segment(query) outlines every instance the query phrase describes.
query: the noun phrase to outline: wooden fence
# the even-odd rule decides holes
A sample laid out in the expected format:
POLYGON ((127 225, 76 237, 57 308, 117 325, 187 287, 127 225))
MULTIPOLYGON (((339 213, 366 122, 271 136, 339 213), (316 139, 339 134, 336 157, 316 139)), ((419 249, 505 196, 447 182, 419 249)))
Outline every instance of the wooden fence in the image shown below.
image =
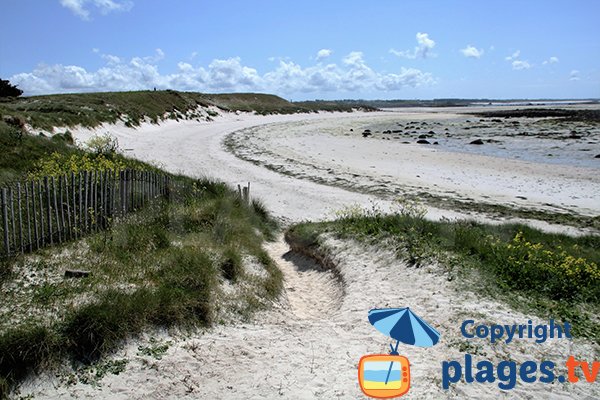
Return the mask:
POLYGON ((0 256, 9 257, 16 254, 30 252, 43 247, 79 238, 88 233, 106 229, 116 217, 120 217, 143 207, 157 197, 169 195, 172 182, 168 175, 150 171, 125 170, 116 172, 87 171, 58 177, 46 177, 42 179, 22 182, 1 189, 1 202, 2 224, 0 228, 3 246, 0 250, 0 256))

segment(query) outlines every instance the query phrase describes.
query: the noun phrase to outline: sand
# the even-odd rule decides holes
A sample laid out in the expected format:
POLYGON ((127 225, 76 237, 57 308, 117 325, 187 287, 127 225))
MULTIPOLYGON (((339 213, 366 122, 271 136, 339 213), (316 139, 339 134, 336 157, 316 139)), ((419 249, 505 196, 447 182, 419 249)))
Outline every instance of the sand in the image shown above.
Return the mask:
MULTIPOLYGON (((464 291, 435 263, 418 269, 408 267, 388 250, 327 238, 326 245, 335 260, 341 281, 331 271, 323 271, 311 261, 290 253, 281 237, 266 248, 285 275, 284 293, 271 309, 255 314, 253 322, 218 325, 203 333, 152 332, 132 340, 108 359, 128 359, 124 372, 106 375, 95 385, 80 383, 68 385, 63 377, 45 374, 24 383, 20 394, 44 398, 197 398, 300 399, 363 398, 355 375, 361 355, 388 352, 389 339, 372 328, 366 317, 370 308, 408 306, 443 333, 439 344, 428 350, 401 345, 400 352, 411 360, 412 386, 405 398, 587 398, 600 397, 596 384, 520 384, 511 392, 501 392, 496 384, 458 383, 445 392, 441 387, 441 364, 444 360, 461 359, 466 351, 476 354, 477 360, 552 360, 560 364, 571 354, 587 360, 600 350, 582 340, 553 340, 540 345, 524 339, 505 346, 478 339, 465 340, 460 334, 460 322, 469 317, 488 323, 543 323, 495 301, 464 291), (139 353, 139 346, 149 346, 151 336, 170 347, 161 359, 139 353)), ((570 165, 553 168, 536 163, 398 144, 378 138, 363 139, 360 135, 361 124, 377 125, 390 114, 326 114, 279 116, 225 115, 212 122, 168 122, 158 126, 146 124, 135 130, 119 126, 106 126, 94 131, 79 129, 73 132, 78 141, 109 130, 130 155, 160 164, 171 171, 195 176, 208 175, 233 184, 251 182, 253 196, 260 197, 271 211, 286 223, 332 217, 334 211, 351 204, 390 206, 395 189, 433 191, 451 196, 496 201, 504 204, 567 210, 587 215, 598 214, 599 183, 596 169, 570 165), (227 151, 222 141, 231 133, 247 143, 246 156, 257 157, 256 163, 245 162, 227 151), (315 182, 331 183, 332 178, 346 179, 349 173, 358 186, 354 190, 315 182), (359 192, 366 185, 378 185, 382 198, 359 192), (287 176, 262 166, 267 164, 284 166, 287 176), (346 136, 353 125, 355 136, 346 136)), ((465 217, 461 213, 429 208, 431 217, 465 217)), ((427 117, 442 120, 457 118, 456 114, 438 113, 427 117)), ((421 109, 406 118, 424 118, 421 109)), ((547 229, 563 229, 544 224, 547 229)))

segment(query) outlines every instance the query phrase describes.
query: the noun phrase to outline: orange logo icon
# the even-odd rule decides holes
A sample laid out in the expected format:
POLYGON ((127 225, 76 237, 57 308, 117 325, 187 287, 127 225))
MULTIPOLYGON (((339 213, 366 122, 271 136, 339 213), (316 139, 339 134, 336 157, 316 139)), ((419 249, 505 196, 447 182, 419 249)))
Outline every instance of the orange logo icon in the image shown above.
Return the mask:
POLYGON ((361 389, 365 395, 374 398, 390 398, 402 396, 410 389, 410 367, 408 359, 405 356, 380 354, 381 355, 367 355, 362 357, 359 362, 358 375, 359 382, 361 389))

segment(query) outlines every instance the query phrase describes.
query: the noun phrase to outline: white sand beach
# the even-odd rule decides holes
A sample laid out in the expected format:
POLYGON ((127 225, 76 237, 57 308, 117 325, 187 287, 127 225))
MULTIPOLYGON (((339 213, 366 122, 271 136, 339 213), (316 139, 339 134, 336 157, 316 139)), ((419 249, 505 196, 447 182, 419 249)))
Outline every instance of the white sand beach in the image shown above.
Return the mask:
MULTIPOLYGON (((64 379, 47 374, 24 383, 20 394, 44 398, 177 399, 181 398, 298 399, 364 398, 358 386, 356 370, 361 355, 388 352, 389 339, 371 327, 366 316, 369 308, 409 306, 442 333, 440 344, 430 349, 399 347, 411 362, 412 386, 405 398, 418 399, 461 398, 599 398, 598 384, 520 383, 511 391, 501 392, 495 383, 454 384, 447 392, 440 387, 441 361, 462 357, 465 345, 481 359, 523 361, 548 359, 557 362, 557 373, 564 373, 564 361, 571 355, 585 359, 600 350, 586 341, 557 339, 540 344, 525 339, 508 345, 477 339, 465 340, 459 332, 462 320, 475 317, 482 323, 520 324, 532 319, 534 324, 547 322, 513 311, 505 305, 464 290, 435 264, 413 269, 386 250, 328 238, 326 242, 342 280, 307 259, 291 254, 282 237, 266 248, 285 275, 284 295, 270 310, 257 313, 251 323, 218 325, 208 331, 194 333, 154 332, 132 340, 110 359, 129 359, 125 370, 117 375, 107 374, 97 385, 65 383, 64 379), (139 354, 138 347, 148 345, 151 335, 171 344, 161 360, 139 354)), ((451 145, 420 145, 399 139, 385 140, 379 126, 397 122, 427 121, 440 134, 446 123, 463 124, 468 117, 450 110, 436 111, 412 110, 406 113, 330 113, 262 116, 226 114, 212 122, 172 121, 159 125, 145 124, 135 130, 120 126, 104 126, 96 130, 76 129, 73 134, 79 142, 105 131, 117 137, 122 148, 131 156, 160 164, 168 170, 194 176, 208 175, 234 185, 251 182, 251 194, 263 200, 269 210, 285 223, 325 219, 344 206, 355 204, 370 207, 374 202, 386 210, 396 197, 408 192, 427 193, 450 199, 516 206, 531 209, 594 216, 600 214, 600 159, 597 167, 533 161, 455 151, 451 145), (230 152, 222 142, 228 137, 238 154, 254 162, 244 161, 230 152), (364 139, 361 134, 365 128, 380 132, 364 139)), ((463 218, 469 215, 438 206, 429 208, 430 218, 463 218)), ((538 222, 544 229, 574 232, 578 230, 538 222)), ((587 145, 600 154, 595 132, 587 145)))

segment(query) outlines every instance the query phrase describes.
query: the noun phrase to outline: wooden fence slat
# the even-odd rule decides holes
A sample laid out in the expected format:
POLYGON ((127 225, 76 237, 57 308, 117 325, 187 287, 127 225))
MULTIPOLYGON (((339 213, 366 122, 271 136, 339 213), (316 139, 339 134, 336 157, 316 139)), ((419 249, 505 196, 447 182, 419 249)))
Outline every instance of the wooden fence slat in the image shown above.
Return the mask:
POLYGON ((83 174, 81 171, 78 175, 78 185, 79 189, 77 193, 78 193, 78 217, 77 226, 78 228, 77 235, 80 236, 82 235, 84 228, 83 215, 83 174))
POLYGON ((65 219, 65 214, 64 193, 64 189, 65 183, 62 175, 58 177, 58 187, 60 210, 60 223, 62 231, 62 237, 64 241, 68 240, 67 232, 68 233, 67 225, 65 219))
POLYGON ((25 182, 25 200, 26 212, 27 226, 28 248, 28 252, 34 251, 33 250, 32 234, 31 223, 31 214, 29 205, 30 205, 29 185, 25 182))
POLYGON ((69 188, 70 190, 70 185, 69 176, 65 174, 63 177, 65 203, 62 207, 66 207, 66 212, 67 236, 69 240, 73 240, 73 233, 71 215, 71 207, 70 200, 71 198, 69 188))
POLYGON ((52 208, 50 190, 50 186, 48 177, 44 177, 44 189, 46 196, 46 203, 47 207, 46 209, 47 215, 48 231, 49 241, 52 246, 53 244, 53 235, 52 212, 52 208))
POLYGON ((23 226, 22 209, 21 188, 21 184, 17 182, 16 188, 17 186, 17 205, 18 211, 19 233, 19 238, 20 250, 21 254, 24 254, 24 243, 23 226))
POLYGON ((35 240, 36 250, 40 248, 40 234, 38 228, 37 216, 36 197, 36 190, 37 186, 36 182, 32 180, 31 183, 31 190, 32 206, 32 210, 34 230, 34 238, 35 240))
POLYGON ((41 228, 40 233, 41 243, 42 247, 45 246, 46 240, 45 228, 46 228, 44 211, 43 198, 43 180, 38 181, 38 194, 39 200, 40 220, 41 228))
POLYGON ((14 202, 14 197, 12 188, 9 188, 8 194, 9 194, 10 216, 12 235, 12 246, 13 244, 15 251, 17 247, 17 239, 15 223, 14 202))
POLYGON ((57 186, 55 177, 53 176, 51 177, 52 193, 52 202, 54 209, 54 213, 57 233, 58 243, 62 243, 62 227, 60 222, 60 218, 58 206, 57 193, 56 186, 57 186))
POLYGON ((9 257, 11 253, 10 248, 10 236, 8 218, 8 208, 7 199, 8 197, 6 188, 2 188, 1 197, 1 201, 3 221, 3 239, 6 256, 9 257))
POLYGON ((92 170, 91 175, 91 194, 92 198, 90 207, 92 211, 92 231, 97 231, 98 212, 97 203, 97 172, 92 170))
POLYGON ((89 232, 89 208, 90 186, 90 175, 87 171, 83 171, 83 178, 84 181, 83 186, 83 212, 84 228, 84 232, 89 232))
POLYGON ((124 216, 125 214, 125 179, 124 181, 125 172, 120 170, 119 175, 119 197, 120 201, 119 206, 121 215, 124 216))

